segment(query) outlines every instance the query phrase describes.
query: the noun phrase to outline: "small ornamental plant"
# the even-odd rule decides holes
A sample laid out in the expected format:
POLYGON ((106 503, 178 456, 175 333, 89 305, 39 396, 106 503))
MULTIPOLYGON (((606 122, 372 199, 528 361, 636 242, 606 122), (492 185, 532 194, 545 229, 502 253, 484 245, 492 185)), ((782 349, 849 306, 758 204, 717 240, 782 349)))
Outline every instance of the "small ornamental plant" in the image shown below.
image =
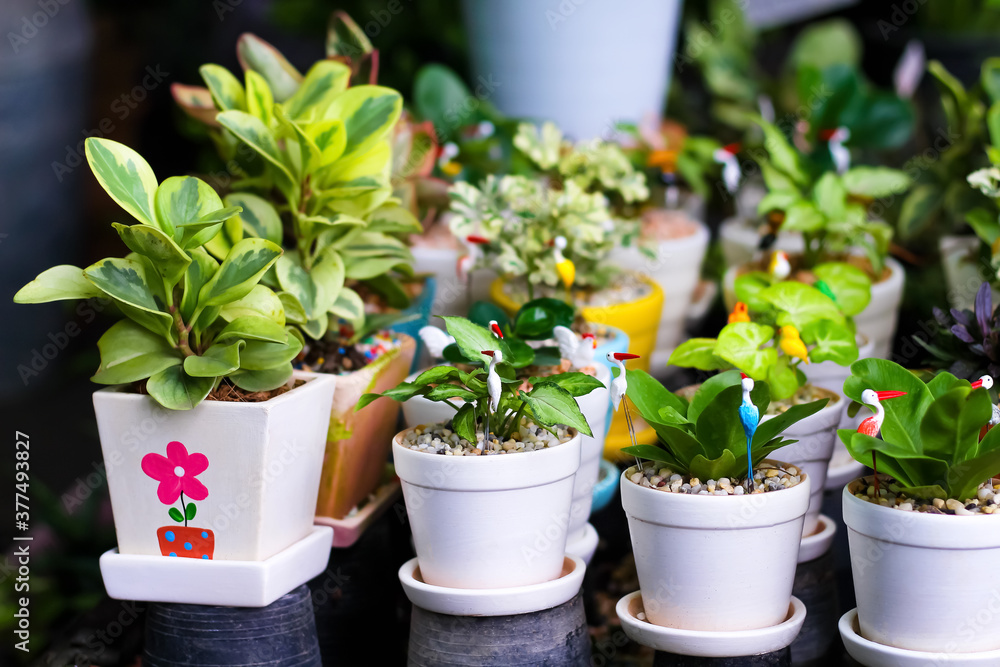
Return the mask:
POLYGON ((16 303, 40 303, 67 299, 108 298, 123 316, 98 341, 101 363, 92 381, 109 385, 131 385, 142 390, 165 408, 184 410, 192 408, 223 385, 240 388, 245 401, 251 392, 269 392, 285 385, 292 376, 292 362, 304 345, 295 327, 287 327, 283 301, 269 288, 259 283, 282 255, 281 247, 266 238, 242 238, 216 257, 206 249, 225 224, 244 212, 239 206, 226 206, 209 184, 192 177, 171 177, 159 184, 150 166, 136 152, 117 142, 91 137, 86 142, 86 157, 101 186, 138 224, 112 224, 130 252, 125 258, 105 258, 84 269, 62 264, 44 272, 14 295, 16 303))
POLYGON ((859 358, 853 323, 842 311, 838 305, 842 300, 855 306, 860 303, 860 296, 849 284, 837 299, 812 286, 793 281, 786 281, 754 290, 751 295, 752 310, 743 302, 738 302, 727 325, 721 330, 717 338, 693 338, 679 345, 671 355, 668 364, 708 371, 738 368, 753 380, 768 382, 770 398, 780 401, 796 397, 808 382, 801 366, 830 360, 844 367, 859 358))
MULTIPOLYGON (((798 482, 799 473, 794 467, 769 477, 760 466, 769 453, 797 441, 783 439, 781 435, 787 428, 822 409, 829 399, 822 399, 794 406, 778 415, 760 421, 749 441, 739 413, 745 386, 739 371, 726 371, 706 380, 688 400, 669 391, 643 370, 629 370, 627 395, 645 422, 657 432, 658 445, 639 445, 623 448, 622 452, 653 463, 632 472, 630 479, 637 484, 672 492, 695 493, 742 494, 748 481, 748 450, 754 472, 756 492, 777 490, 798 482)), ((760 415, 766 414, 771 398, 767 382, 755 382, 748 395, 760 415)))
POLYGON ((984 375, 1000 378, 1000 311, 993 308, 990 282, 983 282, 980 287, 975 298, 973 310, 952 308, 948 313, 935 306, 933 310, 934 319, 930 338, 914 335, 913 340, 930 354, 924 362, 933 369, 944 370, 959 378, 973 381, 984 375))
POLYGON ((844 386, 846 396, 875 410, 874 420, 881 420, 881 439, 859 431, 840 429, 838 435, 854 459, 878 471, 881 485, 855 485, 850 488, 859 497, 887 506, 924 512, 953 514, 994 513, 996 506, 992 477, 1000 472, 1000 429, 988 429, 994 409, 985 384, 971 384, 947 372, 940 373, 925 383, 914 374, 891 361, 880 359, 865 359, 854 363, 844 386), (873 394, 890 389, 896 397, 882 402, 873 394))
POLYGON ((543 448, 567 438, 569 426, 586 436, 593 434, 575 399, 605 386, 595 378, 577 371, 529 378, 530 389, 522 390, 523 379, 518 378, 514 365, 507 360, 515 356, 504 339, 497 338, 490 330, 461 317, 444 317, 448 331, 463 356, 486 367, 467 371, 451 366, 437 366, 423 372, 411 382, 405 382, 380 394, 370 393, 363 396, 356 409, 361 410, 382 396, 401 402, 420 395, 433 402, 444 402, 456 411, 449 423, 438 429, 445 438, 436 443, 414 441, 413 449, 423 444, 432 453, 492 454, 543 448), (461 405, 453 403, 451 399, 461 399, 461 405))
POLYGON ((555 125, 546 122, 540 130, 529 124, 522 124, 513 143, 539 171, 530 175, 487 176, 478 186, 463 182, 456 183, 450 190, 452 216, 449 223, 452 231, 459 239, 475 235, 483 238, 481 264, 496 267, 506 278, 520 278, 526 281, 529 299, 535 296, 535 288, 540 285, 596 289, 607 285, 617 270, 605 259, 618 241, 624 226, 618 223, 638 218, 638 206, 650 196, 643 174, 636 171, 618 146, 597 140, 574 145, 565 139, 555 125), (568 275, 560 264, 571 264, 574 270, 568 275))

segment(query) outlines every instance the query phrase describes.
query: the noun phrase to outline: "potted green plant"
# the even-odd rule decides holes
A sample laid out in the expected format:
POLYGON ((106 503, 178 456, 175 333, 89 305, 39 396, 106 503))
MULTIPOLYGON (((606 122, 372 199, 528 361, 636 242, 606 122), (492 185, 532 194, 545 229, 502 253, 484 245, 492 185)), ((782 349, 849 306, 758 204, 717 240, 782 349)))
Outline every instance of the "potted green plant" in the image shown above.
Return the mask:
POLYGON ((487 366, 468 371, 452 366, 434 367, 388 391, 365 395, 356 407, 360 412, 382 396, 401 402, 416 396, 447 404, 454 413, 449 421, 406 429, 393 439, 393 459, 401 481, 423 582, 436 586, 484 589, 538 584, 557 578, 563 567, 574 480, 581 458, 581 436, 593 434, 575 399, 605 387, 596 377, 577 372, 561 373, 530 379, 531 388, 526 390, 509 360, 515 356, 505 340, 463 318, 448 317, 447 326, 462 354, 487 366))
POLYGON ((994 309, 990 282, 982 282, 976 295, 973 311, 953 309, 947 313, 936 306, 933 310, 934 319, 927 335, 914 335, 912 339, 930 355, 924 361, 928 367, 937 370, 944 370, 961 379, 973 381, 984 375, 1000 378, 1000 312, 994 309))
POLYGON ((670 392, 644 371, 629 369, 627 394, 642 418, 656 430, 660 446, 640 445, 623 450, 644 462, 625 470, 621 477, 622 503, 628 519, 646 620, 656 625, 695 631, 747 631, 778 625, 787 618, 803 523, 809 503, 811 479, 794 465, 766 459, 770 455, 794 441, 783 439, 787 428, 817 412, 827 403, 824 399, 794 406, 772 418, 762 420, 750 439, 739 417, 741 402, 754 405, 762 416, 767 413, 770 400, 768 383, 741 379, 739 371, 728 371, 706 380, 688 400, 670 392), (754 581, 755 595, 732 595, 750 580, 754 581), (754 471, 754 479, 747 481, 749 459, 754 471), (734 558, 733 554, 753 554, 753 558, 734 558))
MULTIPOLYGON (((909 187, 910 179, 904 172, 884 167, 855 166, 842 173, 814 168, 796 151, 776 126, 759 119, 766 139, 767 156, 758 159, 769 192, 758 204, 758 213, 767 216, 771 222, 769 234, 778 234, 776 249, 787 252, 792 272, 813 270, 817 265, 831 261, 849 262, 864 270, 872 283, 871 298, 866 309, 855 316, 859 330, 873 340, 876 356, 888 356, 895 329, 904 278, 902 266, 888 255, 893 228, 884 222, 870 219, 881 198, 900 196, 909 187), (781 232, 792 233, 788 243, 782 242, 781 232)), ((729 307, 735 302, 733 285, 738 276, 751 270, 766 270, 769 255, 756 262, 743 260, 730 264, 723 280, 723 288, 729 307)))
MULTIPOLYGON (((121 316, 98 341, 101 363, 92 381, 113 386, 95 393, 94 401, 121 554, 161 555, 158 535, 164 503, 184 502, 178 491, 200 505, 185 504, 182 521, 198 518, 205 534, 215 528, 214 546, 197 554, 219 560, 263 561, 306 536, 311 528, 334 378, 293 370, 292 363, 304 344, 296 328, 288 326, 282 302, 260 279, 282 257, 281 247, 265 238, 242 238, 217 261, 205 248, 228 220, 243 213, 238 206, 226 206, 209 184, 192 177, 172 177, 159 183, 146 161, 133 150, 110 140, 90 138, 85 142, 88 162, 102 187, 138 224, 113 226, 131 253, 123 258, 105 258, 84 269, 64 264, 45 271, 14 295, 19 304, 71 299, 105 298, 115 305, 121 316), (136 437, 148 433, 148 424, 156 425, 153 437, 136 437), (276 464, 283 474, 272 475, 276 464)), ((190 555, 179 545, 177 556, 190 555)))
POLYGON ((737 316, 721 330, 717 338, 694 338, 680 345, 671 357, 670 364, 707 371, 738 369, 756 381, 766 381, 769 387, 770 413, 761 412, 762 424, 794 405, 826 399, 823 409, 791 426, 787 433, 797 444, 777 452, 777 457, 804 470, 812 480, 812 494, 804 525, 803 537, 812 535, 819 526, 822 501, 828 469, 836 440, 835 431, 843 415, 845 403, 837 393, 810 382, 804 370, 814 363, 830 362, 845 367, 859 357, 854 329, 849 317, 843 314, 838 303, 849 303, 861 297, 863 290, 849 280, 835 281, 838 297, 836 301, 816 288, 794 281, 779 282, 757 291, 742 318, 737 316))
POLYGON ((841 430, 838 435, 858 462, 877 468, 878 482, 869 477, 853 481, 843 491, 844 519, 848 527, 860 633, 863 638, 877 644, 926 653, 972 655, 1000 649, 1000 620, 992 614, 970 616, 969 610, 988 609, 1000 583, 994 565, 1000 553, 1000 520, 987 515, 999 514, 997 485, 991 477, 1000 470, 1000 428, 981 435, 981 429, 990 422, 994 409, 984 383, 977 388, 945 371, 925 382, 892 361, 868 358, 854 363, 844 389, 848 396, 874 409, 875 429, 841 430), (889 390, 906 394, 881 403, 876 392, 889 390), (927 572, 935 573, 915 587, 914 577, 927 572), (920 614, 920 610, 934 608, 933 615, 920 614), (871 436, 881 426, 881 440, 871 436))
POLYGON ((331 57, 316 63, 302 76, 271 46, 252 35, 242 35, 237 49, 245 70, 245 85, 224 68, 209 64, 200 69, 208 89, 175 88, 175 98, 194 116, 185 96, 210 99, 211 108, 197 107, 198 114, 205 116, 221 154, 238 177, 225 201, 243 206, 244 214, 229 221, 207 247, 218 254, 242 238, 258 236, 277 242, 288 240, 289 247, 264 280, 275 289, 306 342, 299 364, 306 368, 338 376, 317 514, 341 520, 376 488, 388 454, 397 408, 389 403, 360 416, 353 409, 363 392, 392 387, 405 377, 417 352, 413 335, 428 318, 434 281, 417 281, 412 269, 412 255, 403 239, 422 228, 411 212, 392 197, 390 139, 402 107, 402 97, 394 90, 370 84, 349 85, 355 72, 332 47, 331 57), (402 331, 384 330, 388 319, 373 316, 395 312, 420 315, 402 331))

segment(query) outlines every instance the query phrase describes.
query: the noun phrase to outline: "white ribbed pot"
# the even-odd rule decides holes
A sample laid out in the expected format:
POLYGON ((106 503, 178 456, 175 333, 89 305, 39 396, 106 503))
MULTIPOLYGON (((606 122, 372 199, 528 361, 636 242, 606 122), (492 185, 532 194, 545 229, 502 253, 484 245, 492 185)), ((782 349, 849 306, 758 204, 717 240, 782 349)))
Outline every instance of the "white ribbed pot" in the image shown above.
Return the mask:
MULTIPOLYGON (((863 311, 854 317, 858 332, 864 334, 873 342, 873 357, 889 358, 897 324, 899 307, 902 297, 905 278, 905 272, 902 266, 892 257, 886 259, 886 265, 891 274, 885 279, 872 285, 871 292, 871 301, 863 311)), ((731 310, 736 301, 735 282, 739 269, 744 265, 730 265, 723 277, 723 291, 726 308, 731 310)))
MULTIPOLYGON (((771 455, 775 458, 796 466, 805 472, 811 481, 811 492, 808 509, 803 526, 802 537, 813 534, 818 526, 829 463, 832 455, 838 427, 845 409, 846 402, 836 395, 822 410, 792 425, 781 434, 785 438, 799 441, 776 450, 771 455)), ((771 418, 766 415, 762 421, 771 418)))
POLYGON ((541 4, 536 0, 505 0, 501 2, 463 0, 463 12, 470 46, 475 94, 511 117, 554 121, 570 138, 588 139, 613 135, 618 121, 639 122, 648 116, 660 117, 671 76, 675 42, 680 18, 681 0, 571 0, 541 4))
POLYGON ((684 237, 659 241, 656 246, 656 256, 651 258, 635 246, 614 248, 610 256, 611 261, 621 268, 640 273, 647 276, 659 284, 665 295, 655 347, 650 364, 654 369, 666 366, 670 354, 683 338, 685 322, 696 289, 699 283, 701 267, 710 239, 710 232, 703 223, 697 221, 694 233, 684 237))
MULTIPOLYGON (((567 534, 569 543, 581 538, 590 515, 593 488, 597 484, 601 457, 603 452, 610 406, 609 390, 605 388, 592 391, 576 400, 594 435, 581 437, 581 463, 574 481, 573 497, 567 534)), ((409 428, 423 424, 444 423, 455 414, 454 410, 441 402, 434 402, 417 395, 402 404, 405 424, 409 428)), ((602 364, 596 364, 596 376, 606 387, 610 387, 611 376, 608 368, 602 364)), ((410 376, 406 381, 412 381, 419 373, 410 376)), ((453 403, 460 406, 461 400, 455 399, 453 403)))
POLYGON ((394 468, 402 482, 403 494, 422 577, 427 584, 454 588, 477 589, 503 588, 539 584, 559 577, 563 567, 574 481, 581 459, 581 439, 578 433, 561 445, 537 451, 503 455, 457 457, 414 451, 400 444, 403 431, 393 441, 394 468))
POLYGON ((777 625, 787 619, 804 517, 809 505, 810 481, 807 474, 797 486, 778 491, 739 496, 692 495, 666 492, 636 485, 628 479, 634 468, 624 471, 620 483, 623 507, 626 512, 645 612, 650 623, 677 629, 720 632, 760 629, 777 625))
POLYGON ((953 516, 902 511, 872 504, 851 495, 857 481, 845 487, 843 494, 843 517, 847 526, 860 630, 863 637, 881 644, 909 650, 939 653, 973 653, 1000 649, 1000 531, 1000 515, 953 516))

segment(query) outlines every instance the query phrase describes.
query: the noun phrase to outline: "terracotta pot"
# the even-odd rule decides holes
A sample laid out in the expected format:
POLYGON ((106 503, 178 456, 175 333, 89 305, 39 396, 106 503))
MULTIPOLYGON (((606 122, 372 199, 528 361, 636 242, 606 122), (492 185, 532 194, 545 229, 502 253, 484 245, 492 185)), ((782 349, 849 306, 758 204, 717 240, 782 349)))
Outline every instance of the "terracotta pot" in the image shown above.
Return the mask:
POLYGON ((182 557, 208 560, 212 560, 215 543, 215 536, 212 530, 188 526, 164 526, 157 529, 157 534, 161 555, 171 557, 182 557))
POLYGON ((645 612, 650 623, 685 630, 728 632, 759 629, 778 625, 788 616, 803 522, 809 504, 810 480, 806 474, 798 485, 780 491, 738 496, 693 495, 665 492, 633 484, 628 476, 636 470, 630 467, 620 478, 622 502, 627 518, 645 612))
MULTIPOLYGON (((214 541, 210 558, 217 560, 263 561, 306 537, 312 529, 324 442, 337 377, 297 371, 293 377, 306 383, 267 401, 254 403, 205 401, 189 411, 172 411, 159 406, 151 397, 112 388, 95 391, 94 402, 120 554, 160 556, 168 529, 178 540, 182 526, 164 526, 169 510, 194 501, 197 512, 193 520, 211 537, 191 540, 192 547, 202 539, 214 541), (158 459, 182 448, 188 457, 204 457, 207 467, 185 462, 192 471, 176 471, 181 478, 190 476, 208 492, 203 499, 187 497, 160 501, 160 481, 145 472, 144 458, 158 459)), ((181 558, 184 543, 172 550, 181 558)))
POLYGON ((322 466, 316 515, 341 520, 377 487, 387 460, 399 412, 399 403, 387 398, 379 399, 357 413, 355 407, 364 393, 382 392, 398 385, 409 372, 416 348, 415 339, 404 334, 397 334, 401 341, 400 347, 383 355, 367 366, 349 374, 337 376, 337 387, 333 396, 325 454, 322 466))
POLYGON ((974 653, 1000 649, 1000 526, 1000 516, 954 516, 903 511, 878 505, 856 498, 851 491, 859 481, 845 486, 843 493, 843 517, 847 526, 859 624, 862 636, 880 644, 916 651, 939 653, 974 653))
POLYGON ((436 586, 470 589, 506 588, 544 583, 559 577, 563 569, 574 480, 581 461, 581 438, 579 434, 561 445, 540 450, 507 455, 457 457, 436 455, 409 449, 400 444, 404 431, 393 439, 393 456, 398 476, 402 480, 404 497, 421 574, 426 583, 436 586))

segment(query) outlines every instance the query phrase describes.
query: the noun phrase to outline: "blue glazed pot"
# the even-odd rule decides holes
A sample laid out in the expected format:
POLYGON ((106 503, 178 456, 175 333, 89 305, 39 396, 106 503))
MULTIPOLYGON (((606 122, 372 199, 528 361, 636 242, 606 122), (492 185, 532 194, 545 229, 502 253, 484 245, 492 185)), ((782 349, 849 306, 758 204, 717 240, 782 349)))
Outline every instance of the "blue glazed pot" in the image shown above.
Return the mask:
POLYGON ((411 372, 419 368, 421 361, 424 347, 418 331, 429 323, 436 289, 436 280, 432 277, 427 277, 422 291, 406 310, 401 311, 404 316, 415 314, 418 315, 415 319, 393 325, 389 329, 393 331, 406 334, 415 339, 417 346, 411 366, 411 372))
POLYGON ((600 471, 598 476, 598 480, 593 489, 593 496, 591 512, 596 512, 608 506, 616 494, 619 483, 619 470, 615 464, 603 458, 600 463, 600 471))

